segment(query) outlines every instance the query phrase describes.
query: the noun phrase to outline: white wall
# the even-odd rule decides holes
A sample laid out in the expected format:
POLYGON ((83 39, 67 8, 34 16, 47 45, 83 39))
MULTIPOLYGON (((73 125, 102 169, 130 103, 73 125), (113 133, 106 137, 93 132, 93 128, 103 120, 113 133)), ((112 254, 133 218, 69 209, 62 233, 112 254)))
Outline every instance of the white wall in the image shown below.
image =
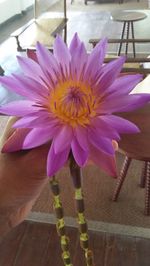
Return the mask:
POLYGON ((20 0, 21 10, 25 10, 27 7, 31 6, 34 2, 34 0, 20 0))
POLYGON ((32 5, 34 1, 35 0, 1 0, 0 3, 0 24, 7 20, 13 16, 17 14, 19 14, 28 7, 32 5))

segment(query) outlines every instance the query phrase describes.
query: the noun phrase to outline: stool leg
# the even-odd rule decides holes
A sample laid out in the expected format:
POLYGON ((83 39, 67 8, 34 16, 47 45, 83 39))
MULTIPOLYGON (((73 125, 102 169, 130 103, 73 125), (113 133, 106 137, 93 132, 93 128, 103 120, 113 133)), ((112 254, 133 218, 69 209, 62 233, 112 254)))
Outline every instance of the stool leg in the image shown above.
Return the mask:
POLYGON ((117 182, 116 186, 112 199, 113 201, 117 201, 118 197, 124 181, 129 167, 132 159, 126 156, 124 160, 122 168, 119 176, 117 182))
POLYGON ((131 30, 133 42, 133 54, 135 59, 136 56, 135 43, 134 39, 135 40, 134 32, 134 28, 133 21, 131 23, 131 30))
POLYGON ((119 46, 118 55, 119 56, 120 56, 122 48, 122 41, 124 37, 125 34, 126 22, 124 22, 121 36, 121 41, 119 46))
MULTIPOLYGON (((127 32, 126 39, 128 40, 129 38, 130 26, 130 22, 127 22, 127 32)), ((126 43, 126 48, 125 53, 127 56, 128 52, 128 41, 126 43)))
POLYGON ((147 164, 147 162, 144 162, 144 167, 143 165, 142 172, 140 182, 140 186, 141 188, 145 188, 146 178, 147 164))
POLYGON ((145 212, 144 212, 146 216, 147 214, 147 217, 150 213, 150 162, 147 162, 147 167, 146 176, 146 180, 145 195, 145 212))

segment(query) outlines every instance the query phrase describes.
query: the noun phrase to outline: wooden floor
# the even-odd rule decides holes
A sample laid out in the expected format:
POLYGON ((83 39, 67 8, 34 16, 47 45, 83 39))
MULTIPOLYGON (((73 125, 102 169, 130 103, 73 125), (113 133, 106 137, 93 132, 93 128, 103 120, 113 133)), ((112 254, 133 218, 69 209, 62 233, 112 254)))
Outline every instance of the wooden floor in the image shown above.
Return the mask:
MULTIPOLYGON (((26 221, 16 228, 10 233, 7 236, 0 244, 0 266, 63 266, 61 259, 61 253, 55 228, 55 226, 53 225, 38 223, 28 222, 26 221)), ((95 266, 150 266, 150 239, 136 238, 105 233, 97 232, 90 232, 90 245, 94 251, 95 261, 95 266)), ((73 266, 85 266, 84 257, 79 245, 78 234, 77 229, 68 227, 67 232, 70 238, 71 242, 70 249, 72 256, 73 266)))

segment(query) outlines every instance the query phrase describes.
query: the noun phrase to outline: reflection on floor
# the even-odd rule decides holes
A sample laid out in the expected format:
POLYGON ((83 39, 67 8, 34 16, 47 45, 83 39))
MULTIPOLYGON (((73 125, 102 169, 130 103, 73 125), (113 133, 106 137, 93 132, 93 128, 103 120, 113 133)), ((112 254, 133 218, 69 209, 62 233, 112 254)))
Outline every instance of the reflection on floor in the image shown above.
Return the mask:
MULTIPOLYGON (((10 233, 0 245, 0 265, 3 266, 62 266, 63 264, 61 257, 61 252, 56 230, 54 225, 39 223, 24 222, 10 233)), ((150 256, 149 248, 150 244, 150 239, 117 235, 115 234, 109 234, 105 232, 100 232, 90 231, 90 246, 94 253, 95 263, 96 266, 149 266, 150 256)), ((71 240, 69 244, 72 261, 74 266, 85 266, 84 254, 80 247, 78 231, 75 228, 67 227, 67 234, 71 240)))

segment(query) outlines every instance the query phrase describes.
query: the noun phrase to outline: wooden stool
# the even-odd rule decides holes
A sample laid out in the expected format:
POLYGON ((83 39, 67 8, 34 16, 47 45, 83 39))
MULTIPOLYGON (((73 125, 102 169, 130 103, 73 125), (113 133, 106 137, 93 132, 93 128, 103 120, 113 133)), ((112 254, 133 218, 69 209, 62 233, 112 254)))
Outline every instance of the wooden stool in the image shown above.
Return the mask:
POLYGON ((131 134, 123 135, 121 140, 119 143, 119 152, 125 155, 125 159, 120 173, 118 177, 116 187, 113 196, 112 200, 115 201, 117 200, 121 189, 128 171, 132 159, 133 159, 145 162, 144 163, 140 185, 141 187, 145 187, 145 212, 144 210, 145 215, 150 215, 150 107, 148 104, 148 111, 147 113, 147 108, 145 113, 145 109, 140 109, 143 111, 139 111, 123 115, 121 116, 133 122, 140 128, 141 132, 136 134, 131 134))
MULTIPOLYGON (((111 17, 114 21, 121 22, 123 22, 122 34, 121 35, 121 40, 126 39, 126 44, 125 53, 127 56, 128 52, 128 42, 130 34, 130 27, 131 29, 131 38, 134 40, 135 39, 134 28, 134 22, 142 20, 146 18, 148 16, 145 13, 136 11, 127 11, 125 10, 118 13, 113 14, 111 17)), ((133 53, 134 57, 136 57, 136 54, 135 43, 133 40, 133 53)), ((122 48, 122 42, 120 42, 118 53, 118 56, 120 56, 122 48)))

